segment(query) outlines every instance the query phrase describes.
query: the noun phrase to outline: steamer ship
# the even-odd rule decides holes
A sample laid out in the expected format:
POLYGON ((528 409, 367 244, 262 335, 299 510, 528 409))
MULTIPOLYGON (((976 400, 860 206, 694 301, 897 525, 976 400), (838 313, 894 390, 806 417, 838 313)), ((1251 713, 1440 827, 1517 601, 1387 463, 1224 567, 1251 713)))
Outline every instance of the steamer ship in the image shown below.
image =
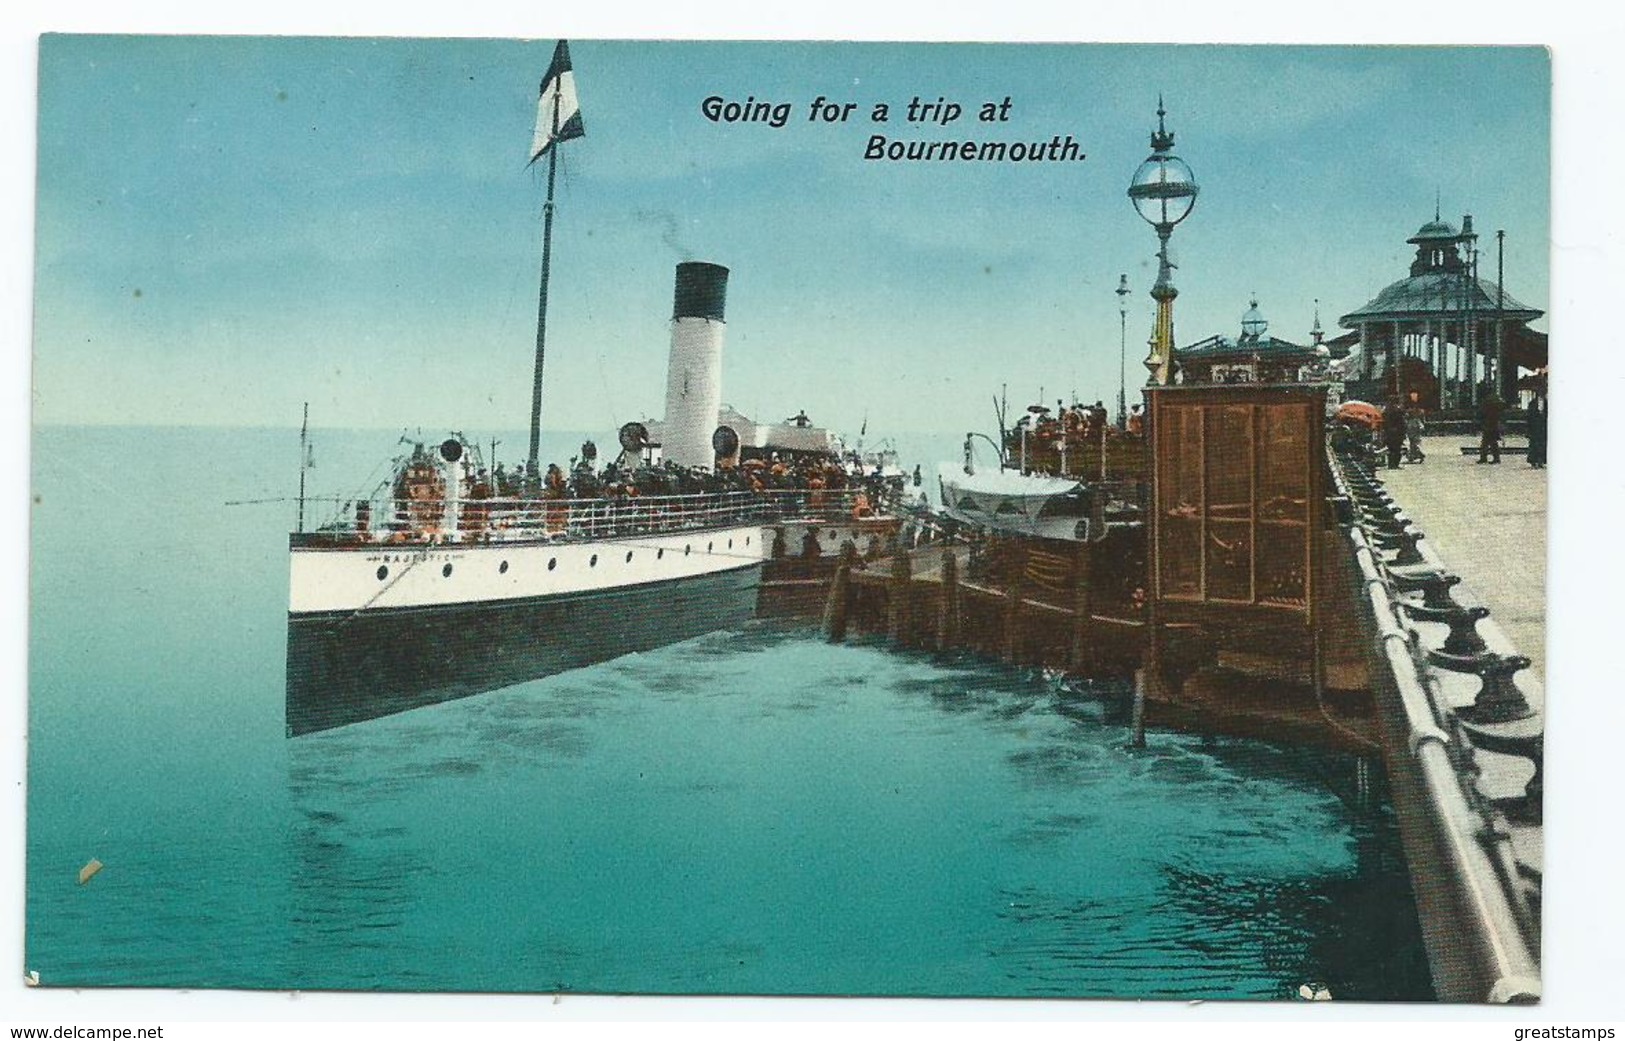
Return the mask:
POLYGON ((801 415, 782 424, 752 424, 723 406, 721 375, 728 268, 690 261, 677 265, 664 420, 621 427, 619 457, 599 471, 591 441, 569 474, 555 465, 543 471, 537 461, 557 144, 581 133, 568 50, 561 40, 542 86, 534 160, 545 154, 549 164, 529 457, 522 473, 505 476, 474 442, 455 433, 434 446, 420 443, 394 461, 391 476, 313 531, 304 531, 304 472, 301 468, 300 529, 290 535, 286 734, 295 737, 438 703, 741 625, 754 616, 764 563, 774 559, 833 556, 847 540, 871 553, 900 526, 881 501, 892 483, 848 467, 838 439, 801 415))

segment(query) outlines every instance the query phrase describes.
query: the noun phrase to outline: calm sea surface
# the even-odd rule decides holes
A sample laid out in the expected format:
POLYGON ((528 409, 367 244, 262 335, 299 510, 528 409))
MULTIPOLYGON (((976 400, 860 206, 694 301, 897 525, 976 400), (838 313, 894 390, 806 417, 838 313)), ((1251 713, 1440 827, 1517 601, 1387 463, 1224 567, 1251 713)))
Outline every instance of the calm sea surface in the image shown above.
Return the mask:
MULTIPOLYGON (((46 985, 420 990, 1232 998, 1290 998, 1304 981, 1325 981, 1338 999, 1392 1000, 1431 996, 1398 839, 1387 810, 1350 808, 1351 762, 1241 742, 1153 732, 1135 754, 1099 704, 1062 697, 1042 678, 985 665, 826 644, 805 630, 758 626, 292 742, 282 736, 289 503, 225 506, 226 501, 286 496, 297 486, 297 436, 288 432, 43 428, 35 438, 29 735, 26 964, 46 985), (84 887, 75 874, 94 856, 106 867, 84 887)), ((320 432, 312 491, 352 492, 395 446, 390 434, 320 432)), ((547 446, 567 458, 574 439, 547 446)))

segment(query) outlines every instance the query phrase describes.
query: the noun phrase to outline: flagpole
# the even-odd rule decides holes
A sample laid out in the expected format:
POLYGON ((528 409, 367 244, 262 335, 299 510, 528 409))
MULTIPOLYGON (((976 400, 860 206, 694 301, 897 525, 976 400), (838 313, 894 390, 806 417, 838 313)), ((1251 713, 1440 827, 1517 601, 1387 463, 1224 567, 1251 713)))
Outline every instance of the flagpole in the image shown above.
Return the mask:
POLYGON ((548 175, 546 200, 544 204, 544 237, 539 295, 532 405, 527 464, 527 475, 533 482, 539 475, 539 447, 548 291, 550 272, 551 238, 554 210, 554 197, 558 146, 560 89, 555 87, 551 118, 551 136, 548 149, 548 175))

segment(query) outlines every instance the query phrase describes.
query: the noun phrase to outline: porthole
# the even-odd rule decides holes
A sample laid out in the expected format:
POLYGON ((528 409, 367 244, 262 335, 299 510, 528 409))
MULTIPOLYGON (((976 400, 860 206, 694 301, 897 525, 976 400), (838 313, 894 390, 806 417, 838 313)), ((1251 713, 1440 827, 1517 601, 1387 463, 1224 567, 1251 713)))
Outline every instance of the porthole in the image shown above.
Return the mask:
POLYGON ((630 563, 633 558, 633 551, 628 551, 625 556, 625 562, 630 563))
POLYGON ((499 566, 499 574, 505 574, 509 569, 509 563, 506 561, 502 561, 499 566))
POLYGON ((734 544, 734 540, 730 538, 728 541, 727 545, 730 550, 732 549, 734 544))
POLYGON ((377 569, 376 576, 379 581, 382 581, 386 579, 389 573, 389 567, 381 565, 377 569))
POLYGON ((443 577, 450 577, 453 571, 453 565, 450 563, 446 563, 442 569, 442 573, 443 577))
POLYGON ((550 558, 546 568, 550 571, 555 569, 557 565, 557 558, 550 558))
POLYGON ((598 560, 597 554, 593 554, 589 560, 589 567, 595 567, 598 560))

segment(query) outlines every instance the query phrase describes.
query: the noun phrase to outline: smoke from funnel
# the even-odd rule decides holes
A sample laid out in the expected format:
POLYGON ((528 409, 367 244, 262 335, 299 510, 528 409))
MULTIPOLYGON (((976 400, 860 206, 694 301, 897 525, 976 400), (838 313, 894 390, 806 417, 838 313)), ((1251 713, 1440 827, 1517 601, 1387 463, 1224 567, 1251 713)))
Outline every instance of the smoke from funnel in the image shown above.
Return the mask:
POLYGON ((692 261, 692 251, 682 244, 678 220, 674 215, 668 212, 639 210, 634 213, 634 218, 640 222, 656 225, 661 229, 661 242, 673 251, 681 261, 692 261))

